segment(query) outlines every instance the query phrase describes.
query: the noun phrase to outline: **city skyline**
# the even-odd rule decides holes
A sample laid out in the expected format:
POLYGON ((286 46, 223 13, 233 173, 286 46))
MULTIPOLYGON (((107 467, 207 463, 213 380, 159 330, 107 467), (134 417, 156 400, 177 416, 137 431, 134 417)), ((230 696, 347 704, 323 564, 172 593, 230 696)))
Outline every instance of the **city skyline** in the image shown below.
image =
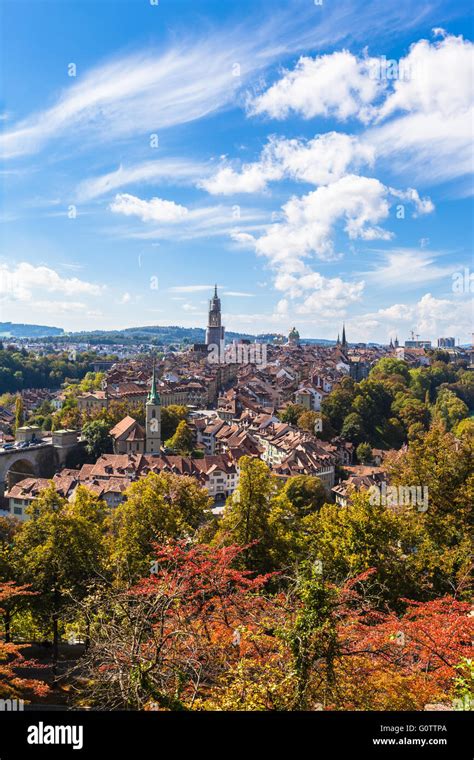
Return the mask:
POLYGON ((302 336, 334 340, 344 321, 351 341, 388 343, 391 337, 408 338, 412 330, 429 340, 452 335, 464 345, 470 342, 472 329, 470 108, 473 102, 467 2, 453 8, 447 3, 421 4, 415 15, 409 3, 386 3, 382 15, 375 4, 296 3, 299 13, 285 11, 285 3, 240 3, 237 11, 212 1, 196 5, 184 0, 178 6, 119 3, 94 4, 92 21, 85 3, 51 3, 47 26, 39 5, 30 7, 25 21, 22 4, 3 3, 4 24, 16 32, 4 41, 2 124, 2 255, 0 259, 0 320, 51 325, 74 331, 160 325, 205 326, 208 299, 216 281, 223 300, 222 321, 228 331, 287 333, 294 323, 302 336))

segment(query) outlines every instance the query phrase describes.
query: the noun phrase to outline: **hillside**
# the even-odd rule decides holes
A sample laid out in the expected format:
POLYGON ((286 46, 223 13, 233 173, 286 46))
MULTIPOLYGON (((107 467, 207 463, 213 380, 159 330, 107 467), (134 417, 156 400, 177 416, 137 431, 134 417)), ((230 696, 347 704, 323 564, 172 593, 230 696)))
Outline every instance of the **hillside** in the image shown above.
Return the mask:
POLYGON ((61 328, 40 325, 5 322, 0 322, 0 337, 9 338, 22 338, 54 336, 64 335, 64 330, 61 328))

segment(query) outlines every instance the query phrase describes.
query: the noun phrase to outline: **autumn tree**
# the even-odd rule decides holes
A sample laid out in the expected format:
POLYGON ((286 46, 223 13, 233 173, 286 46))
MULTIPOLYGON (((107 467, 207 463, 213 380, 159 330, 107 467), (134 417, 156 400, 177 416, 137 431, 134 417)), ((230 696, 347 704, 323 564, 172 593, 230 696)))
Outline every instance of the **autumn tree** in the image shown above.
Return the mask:
POLYGON ((154 572, 129 589, 100 594, 85 605, 85 612, 91 619, 91 648, 81 667, 88 680, 87 702, 113 709, 137 709, 182 710, 190 709, 207 695, 212 688, 242 656, 261 656, 265 633, 275 622, 275 617, 267 611, 273 608, 260 593, 266 582, 266 576, 253 577, 249 574, 235 569, 236 560, 245 547, 227 547, 215 549, 203 545, 189 546, 184 542, 171 542, 154 546, 154 572))
POLYGON ((297 420, 297 426, 301 429, 305 431, 314 435, 315 433, 316 424, 318 423, 321 418, 321 413, 309 410, 306 410, 300 414, 297 420))
MULTIPOLYGON (((27 661, 22 653, 22 647, 12 643, 7 639, 3 642, 0 638, 0 699, 10 699, 27 698, 32 695, 37 696, 42 696, 46 694, 49 687, 43 681, 21 677, 21 673, 24 668, 35 666, 37 663, 27 661)), ((29 593, 26 588, 17 585, 11 582, 4 583, 0 582, 0 615, 5 616, 7 605, 11 605, 13 599, 29 593)))

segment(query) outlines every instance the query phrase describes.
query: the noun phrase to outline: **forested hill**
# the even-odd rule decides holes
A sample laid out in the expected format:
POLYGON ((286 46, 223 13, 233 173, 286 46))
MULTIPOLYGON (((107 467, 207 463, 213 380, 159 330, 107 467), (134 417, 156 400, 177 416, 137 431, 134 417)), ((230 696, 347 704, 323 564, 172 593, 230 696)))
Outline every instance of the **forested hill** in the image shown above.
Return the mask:
POLYGON ((61 328, 40 325, 5 322, 0 322, 0 337, 9 338, 33 338, 47 336, 58 336, 64 334, 64 330, 61 328))

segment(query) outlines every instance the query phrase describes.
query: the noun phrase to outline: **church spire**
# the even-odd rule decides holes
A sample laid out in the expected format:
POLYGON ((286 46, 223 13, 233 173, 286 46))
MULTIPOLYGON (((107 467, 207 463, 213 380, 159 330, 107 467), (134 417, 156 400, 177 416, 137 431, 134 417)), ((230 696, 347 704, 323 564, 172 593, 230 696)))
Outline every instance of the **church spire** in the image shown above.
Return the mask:
POLYGON ((344 349, 347 345, 345 329, 345 323, 343 323, 342 340, 341 344, 344 349))
POLYGON ((160 398, 156 388, 155 365, 155 358, 153 361, 153 365, 152 378, 150 390, 147 401, 151 404, 158 405, 160 404, 160 398))

